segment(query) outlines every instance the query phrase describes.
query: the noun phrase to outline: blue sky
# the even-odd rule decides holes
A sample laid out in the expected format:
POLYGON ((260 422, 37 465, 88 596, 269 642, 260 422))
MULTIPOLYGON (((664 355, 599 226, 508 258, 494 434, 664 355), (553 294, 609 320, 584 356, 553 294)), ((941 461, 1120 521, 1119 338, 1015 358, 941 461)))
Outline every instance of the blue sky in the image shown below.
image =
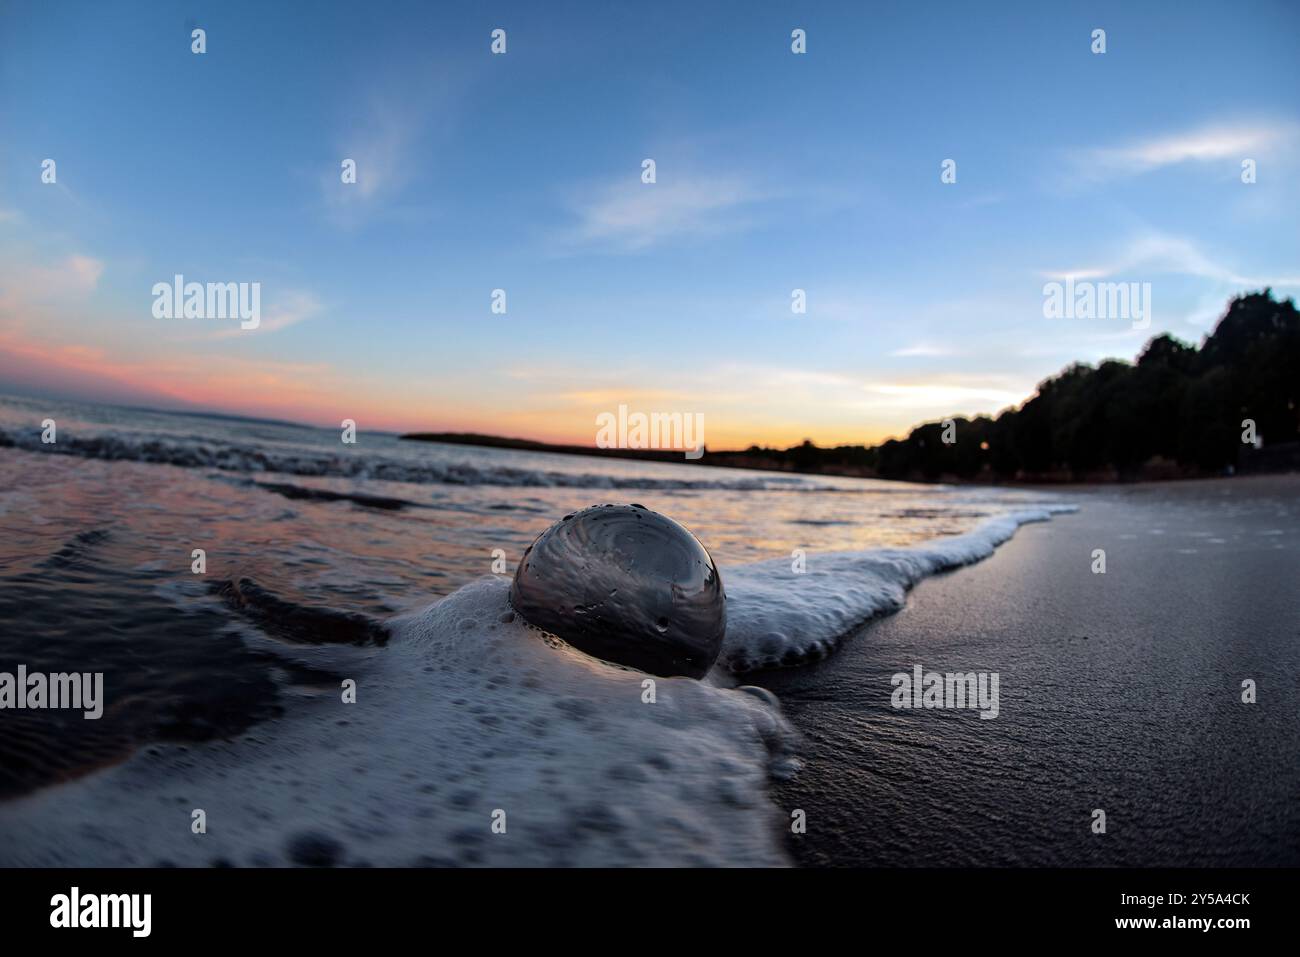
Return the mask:
POLYGON ((945 414, 991 412, 1029 396, 1038 381, 1070 361, 1133 356, 1159 330, 1197 342, 1234 293, 1268 284, 1287 296, 1299 289, 1300 6, 1292 3, 868 4, 321 3, 292 10, 252 3, 0 3, 0 10, 0 388, 208 408, 382 428, 468 429, 592 443, 597 413, 618 408, 704 413, 709 444, 871 442, 945 414), (222 320, 156 320, 150 288, 179 272, 189 280, 262 283, 263 324, 247 333, 222 320), (1061 276, 1152 283, 1152 324, 1143 331, 1117 320, 1046 320, 1042 284, 1061 276), (490 32, 506 29, 508 53, 491 55, 490 32), (807 30, 807 54, 791 54, 790 31, 807 30), (340 183, 342 159, 357 160, 358 183, 340 183), (506 289, 508 313, 490 313, 492 289, 506 289), (792 289, 807 290, 807 314, 791 314, 792 289), (207 30, 207 53, 191 53, 192 28, 207 30), (42 159, 57 160, 57 184, 41 183, 42 159), (940 163, 956 160, 957 183, 940 183, 940 163), (1257 183, 1240 182, 1244 158, 1257 160, 1257 183), (656 160, 657 183, 641 183, 642 159, 656 160), (1090 52, 1093 29, 1106 30, 1106 53, 1090 52))

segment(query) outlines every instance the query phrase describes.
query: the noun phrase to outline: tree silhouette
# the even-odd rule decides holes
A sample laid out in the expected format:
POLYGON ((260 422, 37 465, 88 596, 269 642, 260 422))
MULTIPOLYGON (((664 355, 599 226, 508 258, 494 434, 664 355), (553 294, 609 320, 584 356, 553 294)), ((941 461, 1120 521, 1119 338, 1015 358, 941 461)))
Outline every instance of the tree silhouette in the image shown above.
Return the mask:
POLYGON ((1300 316, 1292 300, 1277 301, 1269 289, 1233 298, 1220 322, 1199 348, 1164 333, 1149 340, 1134 363, 1108 358, 1095 367, 1077 362, 1039 384, 1033 397, 995 417, 953 417, 956 442, 944 443, 942 422, 917 425, 904 440, 890 440, 876 447, 848 446, 822 450, 809 441, 783 451, 751 448, 745 453, 711 453, 706 462, 817 471, 835 471, 932 481, 944 478, 1035 481, 1048 480, 1132 479, 1147 476, 1215 474, 1250 463, 1253 452, 1242 440, 1242 420, 1252 419, 1265 448, 1286 453, 1277 460, 1290 465, 1300 464, 1300 316))

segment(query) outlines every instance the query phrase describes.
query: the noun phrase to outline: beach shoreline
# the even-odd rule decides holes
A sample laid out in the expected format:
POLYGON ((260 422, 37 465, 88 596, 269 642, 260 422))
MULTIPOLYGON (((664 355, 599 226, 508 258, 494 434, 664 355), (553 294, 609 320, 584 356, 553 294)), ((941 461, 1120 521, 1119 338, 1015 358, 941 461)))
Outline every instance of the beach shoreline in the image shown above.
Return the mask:
POLYGON ((1300 762, 1300 591, 1299 476, 1270 476, 1073 491, 1081 511, 1023 528, 986 561, 920 582, 900 612, 869 623, 825 662, 749 677, 779 695, 787 716, 803 736, 801 775, 774 786, 773 797, 784 812, 805 811, 808 832, 786 837, 790 853, 803 866, 1279 866, 1300 864, 1300 762), (972 712, 891 708, 891 676, 920 665, 929 671, 993 671, 1001 676, 1001 711, 994 721, 972 712), (1255 682, 1258 702, 1243 704, 1243 680, 1255 682), (1093 833, 1096 810, 1106 812, 1107 833, 1093 833), (1105 551, 1106 573, 1094 573, 1096 549, 1105 551))

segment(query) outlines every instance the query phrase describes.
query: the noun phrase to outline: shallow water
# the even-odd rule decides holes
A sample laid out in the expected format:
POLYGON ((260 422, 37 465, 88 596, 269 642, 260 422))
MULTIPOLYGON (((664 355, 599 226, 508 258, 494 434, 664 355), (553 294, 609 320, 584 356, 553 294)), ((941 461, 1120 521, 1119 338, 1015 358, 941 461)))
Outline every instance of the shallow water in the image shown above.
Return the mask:
MULTIPOLYGON (((136 791, 166 777, 169 762, 194 760, 236 775, 279 743, 321 738, 323 703, 333 703, 341 679, 373 670, 381 675, 407 653, 401 629, 382 626, 395 616, 444 614, 430 609, 437 600, 485 576, 503 586, 525 548, 543 529, 570 511, 601 502, 635 502, 673 517, 697 534, 739 603, 746 595, 759 600, 750 631, 780 633, 772 663, 825 654, 850 623, 886 606, 862 576, 883 567, 875 557, 846 564, 838 552, 901 548, 969 532, 998 517, 1036 508, 1046 496, 998 489, 923 486, 403 442, 362 431, 355 446, 343 446, 336 431, 217 418, 67 404, 0 399, 0 621, 4 622, 2 670, 104 672, 108 703, 100 721, 84 721, 79 712, 9 711, 0 752, 0 799, 78 779, 79 786, 115 787, 129 775, 136 791), (780 599, 797 558, 809 570, 792 619, 780 599), (221 758, 178 758, 173 746, 192 748, 202 742, 223 742, 221 758), (52 417, 58 424, 57 443, 44 446, 40 422, 52 417), (206 552, 206 573, 191 570, 194 549, 206 552), (110 785, 85 785, 85 778, 110 776, 110 785), (154 759, 160 765, 149 773, 138 769, 154 759)), ((712 747, 739 776, 748 776, 771 757, 771 724, 779 714, 743 720, 712 747)), ((485 714, 526 712, 507 682, 439 671, 441 688, 463 682, 485 714)), ((687 739, 664 745, 688 753, 722 703, 759 699, 719 687, 678 717, 687 739)), ((279 818, 289 790, 306 786, 290 760, 278 785, 263 782, 258 812, 279 818)), ((747 824, 763 817, 753 783, 727 788, 725 805, 747 824)), ((390 755, 424 754, 415 725, 401 724, 405 737, 388 740, 390 755)), ((481 787, 492 775, 464 752, 458 772, 466 788, 481 787)), ((56 848, 28 845, 27 859, 75 861, 75 840, 56 848)), ((611 729, 610 755, 622 734, 634 734, 613 709, 591 705, 611 729)), ((599 776, 610 771, 597 746, 570 758, 599 776)), ((388 799, 415 815, 410 795, 391 781, 388 799)), ((337 835, 342 812, 320 810, 321 825, 337 835)), ((750 841, 747 860, 769 860, 779 853, 750 841)), ((570 688, 574 664, 541 679, 570 688)), ((895 595, 912 583, 892 576, 875 583, 895 595)), ((674 780, 702 773, 697 764, 661 774, 674 780)), ((478 806, 443 808, 451 816, 479 815, 478 806)), ((578 861, 623 860, 618 854, 594 853, 578 861)), ((496 622, 469 616, 476 635, 496 622)), ((420 854, 381 857, 381 862, 410 863, 420 854)), ((739 856, 721 849, 704 860, 727 861, 739 856)), ((511 625, 512 642, 538 641, 511 625)), ((567 738, 563 748, 583 748, 583 736, 567 738)), ((129 859, 105 849, 101 862, 129 859)), ((987 554, 984 538, 965 547, 987 554)), ((677 814, 686 831, 702 825, 677 814)), ((389 686, 385 701, 403 707, 389 686)), ((446 828, 427 835, 437 846, 446 828)))

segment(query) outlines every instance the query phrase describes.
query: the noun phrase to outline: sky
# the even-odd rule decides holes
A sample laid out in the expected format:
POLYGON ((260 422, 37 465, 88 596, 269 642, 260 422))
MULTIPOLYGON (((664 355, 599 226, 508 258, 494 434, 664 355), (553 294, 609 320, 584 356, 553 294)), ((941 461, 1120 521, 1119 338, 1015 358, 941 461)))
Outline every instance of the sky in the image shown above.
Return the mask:
POLYGON ((220 411, 332 425, 351 417, 361 429, 473 431, 593 445, 601 412, 631 411, 703 414, 707 446, 873 443, 944 416, 995 412, 1029 398, 1038 382, 1071 362, 1133 357, 1160 331, 1199 343, 1234 294, 1270 285, 1283 297, 1300 292, 1300 4, 1288 2, 1072 3, 393 3, 282 5, 237 2, 53 3, 0 0, 0 391, 220 411), (213 318, 156 318, 153 287, 181 273, 187 281, 260 283, 260 326, 213 318), (1046 318, 1043 284, 1064 279, 1150 283, 1150 327, 1115 318, 1046 318), (806 31, 806 54, 792 53, 792 30, 806 31), (192 53, 193 29, 206 30, 206 53, 192 53), (492 30, 505 29, 506 53, 492 53, 492 30), (356 161, 356 183, 341 182, 343 160, 356 161), (505 314, 491 311, 494 289, 505 290, 505 314), (655 160, 655 183, 642 182, 643 159, 655 160), (806 313, 792 311, 793 290, 805 290, 806 313), (42 182, 43 160, 54 159, 56 182, 42 182), (1255 183, 1242 182, 1243 160, 1255 160, 1255 183), (1092 52, 1094 29, 1105 30, 1105 53, 1092 52), (942 182, 944 160, 955 161, 955 182, 942 182))

